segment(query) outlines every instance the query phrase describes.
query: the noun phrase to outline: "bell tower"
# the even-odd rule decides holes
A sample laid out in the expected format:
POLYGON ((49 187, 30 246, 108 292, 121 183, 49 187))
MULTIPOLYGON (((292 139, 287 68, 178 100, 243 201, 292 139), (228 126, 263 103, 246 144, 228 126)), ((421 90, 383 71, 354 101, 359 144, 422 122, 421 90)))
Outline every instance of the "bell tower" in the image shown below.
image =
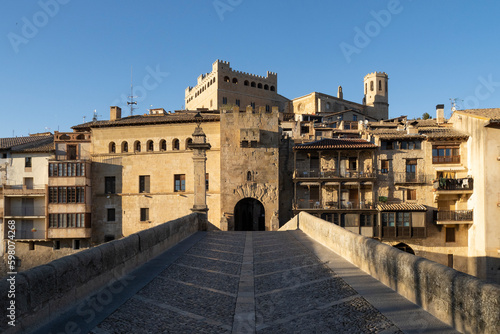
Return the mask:
POLYGON ((372 72, 374 73, 367 74, 364 78, 364 96, 363 103, 367 106, 373 108, 367 108, 367 112, 372 116, 378 119, 388 119, 389 114, 388 109, 389 105, 388 100, 388 75, 384 72, 372 72))

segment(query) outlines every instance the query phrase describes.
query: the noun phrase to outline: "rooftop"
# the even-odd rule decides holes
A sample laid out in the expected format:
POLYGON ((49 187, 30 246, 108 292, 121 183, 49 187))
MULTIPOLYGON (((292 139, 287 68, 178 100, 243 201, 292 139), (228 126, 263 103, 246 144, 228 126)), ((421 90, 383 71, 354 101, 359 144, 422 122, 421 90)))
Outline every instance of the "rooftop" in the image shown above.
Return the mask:
POLYGON ((323 149, 373 149, 377 147, 376 145, 365 140, 361 139, 338 138, 326 139, 322 139, 318 141, 311 142, 302 144, 296 144, 293 149, 296 150, 323 149))
MULTIPOLYGON (((181 111, 163 115, 135 115, 121 118, 113 121, 107 120, 86 122, 72 127, 72 129, 78 130, 92 128, 123 126, 146 125, 172 123, 189 123, 198 121, 194 117, 198 111, 181 111)), ((221 120, 217 110, 212 112, 202 112, 202 122, 211 122, 221 120)))
POLYGON ((477 117, 486 118, 490 120, 491 121, 500 122, 500 108, 489 108, 485 109, 475 109, 457 110, 458 113, 462 114, 466 114, 477 117))
POLYGON ((35 135, 20 137, 0 138, 0 149, 5 150, 10 150, 17 153, 22 152, 46 152, 54 150, 54 138, 52 134, 48 135, 35 135))

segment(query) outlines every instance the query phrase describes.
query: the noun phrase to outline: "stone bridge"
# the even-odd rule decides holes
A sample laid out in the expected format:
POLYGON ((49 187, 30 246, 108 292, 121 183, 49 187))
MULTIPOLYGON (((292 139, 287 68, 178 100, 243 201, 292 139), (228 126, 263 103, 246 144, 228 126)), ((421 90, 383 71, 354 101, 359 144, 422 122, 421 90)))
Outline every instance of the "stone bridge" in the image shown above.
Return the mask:
MULTIPOLYGON (((276 232, 233 232, 207 231, 203 214, 193 214, 138 233, 52 262, 18 274, 16 278, 16 327, 9 327, 4 319, 0 326, 1 332, 66 333, 286 333, 451 333, 457 332, 500 333, 500 288, 433 262, 414 256, 350 232, 302 212, 276 232)), ((8 285, 2 280, 1 308, 6 309, 8 285)))

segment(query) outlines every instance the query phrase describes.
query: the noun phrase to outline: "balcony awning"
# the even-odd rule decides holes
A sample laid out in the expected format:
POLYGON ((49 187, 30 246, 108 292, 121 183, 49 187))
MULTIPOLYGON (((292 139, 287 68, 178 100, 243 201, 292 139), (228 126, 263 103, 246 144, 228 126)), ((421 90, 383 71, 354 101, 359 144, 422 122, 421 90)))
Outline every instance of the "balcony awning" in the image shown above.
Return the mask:
POLYGON ((437 166, 433 168, 437 171, 462 171, 467 169, 463 166, 437 166))
POLYGON ((344 182, 343 185, 357 185, 360 183, 358 182, 344 182))
POLYGON ((302 186, 318 186, 321 184, 318 182, 300 182, 299 185, 302 186))
POLYGON ((427 211, 427 208, 423 205, 419 204, 407 203, 387 204, 381 204, 381 203, 377 205, 377 209, 380 211, 427 211))
POLYGON ((324 185, 327 186, 337 186, 341 183, 337 182, 325 182, 324 185))

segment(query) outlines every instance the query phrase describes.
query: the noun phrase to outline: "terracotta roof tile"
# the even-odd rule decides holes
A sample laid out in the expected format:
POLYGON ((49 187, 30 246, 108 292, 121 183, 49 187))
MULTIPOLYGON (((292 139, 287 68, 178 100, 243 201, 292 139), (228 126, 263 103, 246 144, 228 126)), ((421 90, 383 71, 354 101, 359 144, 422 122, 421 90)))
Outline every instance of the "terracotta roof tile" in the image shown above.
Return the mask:
POLYGON ((51 135, 44 135, 40 136, 30 136, 16 137, 4 138, 0 138, 0 149, 10 149, 17 146, 24 145, 32 143, 36 145, 36 143, 54 137, 51 135))
POLYGON ((497 122, 500 121, 500 108, 489 108, 485 109, 473 109, 461 110, 457 110, 458 113, 467 114, 473 116, 477 116, 481 117, 488 118, 493 121, 497 122))
POLYGON ((379 203, 376 208, 380 211, 427 211, 427 208, 423 205, 419 204, 405 203, 389 204, 385 204, 379 203))
POLYGON ((454 139, 464 139, 466 140, 470 137, 467 134, 457 130, 450 128, 436 127, 432 127, 434 128, 429 128, 419 129, 419 133, 425 135, 427 138, 432 139, 443 139, 447 138, 454 139))
MULTIPOLYGON (((156 124, 173 123, 196 122, 194 116, 198 113, 194 111, 192 112, 181 112, 163 115, 162 116, 152 115, 137 115, 125 117, 114 121, 107 120, 83 123, 72 127, 72 129, 98 128, 103 127, 125 126, 144 125, 156 124)), ((216 114, 202 114, 202 122, 220 121, 220 115, 216 114)))
POLYGON ((326 139, 321 139, 321 140, 308 143, 301 144, 297 144, 294 146, 294 150, 304 150, 327 149, 373 149, 377 147, 376 145, 367 141, 362 139, 338 138, 326 139))

